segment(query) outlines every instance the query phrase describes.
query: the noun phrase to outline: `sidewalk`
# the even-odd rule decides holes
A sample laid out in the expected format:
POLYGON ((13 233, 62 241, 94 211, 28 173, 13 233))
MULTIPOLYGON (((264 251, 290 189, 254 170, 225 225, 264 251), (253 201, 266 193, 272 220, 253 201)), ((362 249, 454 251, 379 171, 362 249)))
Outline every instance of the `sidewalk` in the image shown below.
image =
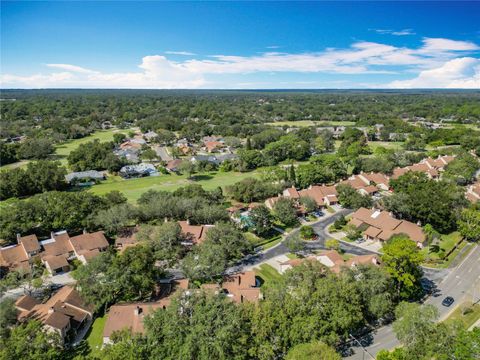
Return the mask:
POLYGON ((339 232, 331 233, 326 228, 325 231, 326 235, 340 241, 340 242, 353 246, 369 251, 379 254, 381 254, 381 250, 382 246, 381 245, 378 241, 368 240, 361 243, 354 242, 350 242, 343 239, 346 235, 344 232, 340 231, 339 232))

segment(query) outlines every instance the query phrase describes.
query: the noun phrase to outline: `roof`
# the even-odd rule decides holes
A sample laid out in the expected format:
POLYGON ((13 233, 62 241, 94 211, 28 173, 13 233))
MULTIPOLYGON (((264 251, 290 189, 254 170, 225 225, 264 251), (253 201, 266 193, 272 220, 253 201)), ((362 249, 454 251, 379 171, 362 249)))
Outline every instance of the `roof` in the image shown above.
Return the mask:
POLYGON ((21 245, 15 245, 13 246, 5 247, 0 249, 0 266, 11 268, 22 268, 26 269, 29 268, 29 259, 28 255, 25 251, 24 247, 21 245))
POLYGON ((33 234, 31 235, 24 236, 19 238, 18 241, 24 248, 26 252, 31 253, 29 252, 39 251, 40 249, 40 245, 38 241, 37 236, 33 234))
POLYGON ((45 258, 47 256, 55 256, 69 253, 74 251, 67 232, 59 234, 53 234, 52 239, 53 241, 47 243, 43 242, 44 251, 41 258, 45 258))
POLYGON ((178 223, 180 226, 183 234, 187 235, 194 244, 197 244, 202 242, 205 240, 206 234, 209 228, 213 226, 214 225, 190 225, 188 221, 179 221, 178 223))
POLYGON ((300 195, 296 188, 292 186, 291 188, 288 188, 283 191, 283 195, 290 198, 297 199, 301 196, 300 195))
POLYGON ((94 170, 89 170, 87 171, 77 172, 73 172, 66 175, 65 176, 66 182, 70 182, 75 179, 83 179, 87 178, 96 179, 103 179, 105 175, 101 172, 94 170))
POLYGON ((224 145, 224 143, 219 141, 207 141, 204 143, 206 147, 209 151, 216 149, 218 147, 223 147, 224 145))
POLYGON ((333 195, 337 196, 337 192, 335 186, 326 186, 322 185, 322 186, 315 185, 313 186, 308 187, 310 188, 304 189, 299 191, 299 195, 302 197, 310 197, 315 200, 318 206, 323 206, 325 201, 325 197, 333 195))
POLYGON ((47 256, 43 258, 43 261, 47 263, 49 268, 52 270, 61 269, 61 268, 69 266, 66 255, 59 255, 57 256, 47 256))
POLYGON ((22 311, 19 315, 19 319, 28 318, 32 318, 40 321, 44 324, 64 331, 68 324, 74 327, 79 324, 88 316, 92 316, 92 308, 86 305, 78 292, 72 287, 66 286, 62 288, 44 303, 34 305, 29 311, 22 311))
POLYGON ((139 303, 111 306, 103 331, 103 337, 110 337, 115 331, 119 331, 124 329, 128 329, 133 333, 144 333, 145 330, 143 322, 146 315, 157 309, 167 306, 168 304, 158 302, 156 303, 139 303))
POLYGON ((183 160, 179 159, 177 159, 169 161, 165 167, 170 170, 174 170, 181 164, 183 160))
POLYGON ((28 311, 32 310, 35 305, 39 304, 38 300, 28 295, 23 295, 15 301, 15 305, 19 310, 24 311, 28 311))
POLYGON ((241 303, 247 301, 255 302, 259 300, 260 296, 260 289, 256 287, 256 280, 254 271, 247 271, 231 276, 225 277, 221 287, 227 291, 227 296, 231 297, 234 302, 241 303))
POLYGON ((426 238, 421 227, 411 222, 404 220, 397 220, 387 212, 373 209, 359 208, 352 216, 351 223, 358 227, 364 223, 370 225, 364 232, 364 234, 373 238, 378 238, 385 241, 389 239, 394 235, 399 234, 404 234, 414 241, 422 243, 426 238))
POLYGON ((92 251, 106 248, 109 244, 104 235, 103 231, 99 231, 92 233, 87 233, 72 237, 70 241, 75 251, 79 255, 83 255, 92 251))

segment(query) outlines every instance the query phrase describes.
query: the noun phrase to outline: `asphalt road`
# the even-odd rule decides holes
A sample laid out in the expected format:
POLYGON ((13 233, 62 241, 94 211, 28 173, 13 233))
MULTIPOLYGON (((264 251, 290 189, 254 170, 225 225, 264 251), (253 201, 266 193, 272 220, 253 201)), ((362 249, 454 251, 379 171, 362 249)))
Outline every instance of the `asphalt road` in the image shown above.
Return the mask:
MULTIPOLYGON (((432 281, 436 285, 437 289, 434 296, 430 296, 424 303, 435 305, 439 311, 441 321, 445 317, 453 310, 455 304, 459 304, 465 300, 480 301, 480 246, 476 246, 459 265, 453 269, 437 270, 424 269, 425 277, 432 281), (450 307, 446 307, 440 304, 446 296, 451 296, 455 299, 455 303, 450 307)), ((357 340, 362 344, 364 350, 357 344, 351 347, 352 355, 344 358, 353 360, 372 359, 381 349, 391 349, 399 345, 391 325, 377 329, 374 333, 357 340)))

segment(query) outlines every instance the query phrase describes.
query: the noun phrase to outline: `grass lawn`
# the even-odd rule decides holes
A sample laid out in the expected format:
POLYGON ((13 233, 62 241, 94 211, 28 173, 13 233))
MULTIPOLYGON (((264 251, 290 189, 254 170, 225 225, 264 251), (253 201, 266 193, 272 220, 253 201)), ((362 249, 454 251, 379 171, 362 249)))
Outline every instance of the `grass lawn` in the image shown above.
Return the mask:
POLYGON ((442 235, 439 243, 438 244, 440 250, 438 252, 435 246, 426 247, 421 250, 427 260, 425 261, 425 265, 434 267, 445 268, 449 266, 449 265, 460 251, 466 244, 464 241, 447 259, 441 259, 440 255, 448 253, 462 238, 459 232, 453 232, 449 234, 442 235))
POLYGON ((55 154, 57 159, 63 164, 67 163, 66 159, 70 152, 76 149, 80 145, 97 139, 101 142, 105 142, 112 141, 114 133, 124 133, 126 136, 130 130, 131 131, 134 129, 111 129, 107 130, 99 130, 88 136, 79 139, 71 140, 67 142, 60 144, 56 146, 55 154))
POLYGON ((123 193, 130 202, 134 202, 145 192, 149 190, 165 190, 172 191, 180 187, 192 184, 200 184, 207 190, 212 190, 219 186, 223 188, 246 178, 253 177, 258 177, 261 175, 256 171, 246 173, 228 172, 214 172, 196 175, 192 180, 188 179, 186 175, 166 175, 162 174, 159 176, 138 178, 125 180, 118 176, 110 176, 100 184, 92 186, 89 190, 96 194, 101 195, 113 190, 117 190, 123 193))
POLYGON ((295 259, 299 258, 296 254, 290 253, 286 254, 286 256, 290 259, 295 259))
POLYGON ((262 286, 266 283, 279 281, 281 278, 281 274, 274 268, 270 265, 266 264, 263 264, 256 268, 254 270, 257 277, 261 278, 262 282, 262 286))
POLYGON ((369 140, 368 145, 371 149, 374 152, 377 148, 382 147, 389 149, 393 149, 397 150, 402 149, 403 142, 397 142, 393 141, 389 142, 379 141, 370 141, 369 140))
POLYGON ((472 302, 464 302, 457 307, 453 312, 453 313, 444 321, 448 323, 456 320, 460 320, 467 330, 471 326, 478 320, 480 319, 480 304, 476 304, 472 307, 472 302), (462 310, 467 307, 472 309, 472 311, 462 315, 462 310))
POLYGON ((103 341, 103 330, 107 319, 107 315, 102 316, 104 317, 99 317, 95 319, 86 337, 86 340, 93 354, 94 353, 99 350, 102 345, 103 341))
POLYGON ((320 126, 352 126, 356 124, 355 122, 347 121, 327 121, 319 120, 321 121, 305 120, 301 120, 299 121, 282 121, 267 123, 264 124, 266 125, 277 126, 286 126, 299 127, 320 126))
POLYGON ((278 237, 276 237, 272 238, 269 242, 265 243, 262 246, 264 250, 268 249, 278 244, 282 241, 282 238, 279 234, 278 237))

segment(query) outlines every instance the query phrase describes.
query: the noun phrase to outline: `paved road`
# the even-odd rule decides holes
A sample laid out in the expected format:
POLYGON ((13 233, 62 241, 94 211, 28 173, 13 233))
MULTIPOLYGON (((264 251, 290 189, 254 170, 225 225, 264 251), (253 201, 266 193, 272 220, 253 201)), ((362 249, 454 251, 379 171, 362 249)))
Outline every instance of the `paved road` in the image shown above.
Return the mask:
POLYGON ((173 157, 170 155, 165 147, 156 146, 155 149, 154 147, 156 154, 164 161, 168 161, 166 162, 173 160, 173 157))
MULTIPOLYGON (((466 299, 476 301, 480 301, 480 246, 476 246, 463 261, 456 267, 450 270, 439 270, 423 269, 427 278, 434 282, 437 287, 436 296, 431 296, 424 303, 434 305, 438 308, 440 315, 440 321, 444 318, 453 310, 454 306, 448 308, 440 304, 446 296, 451 296, 455 298, 457 305, 466 299)), ((378 329, 375 333, 358 340, 364 345, 365 351, 358 345, 351 348, 354 353, 346 358, 351 360, 372 359, 381 349, 390 349, 400 345, 394 334, 391 325, 378 329)))

